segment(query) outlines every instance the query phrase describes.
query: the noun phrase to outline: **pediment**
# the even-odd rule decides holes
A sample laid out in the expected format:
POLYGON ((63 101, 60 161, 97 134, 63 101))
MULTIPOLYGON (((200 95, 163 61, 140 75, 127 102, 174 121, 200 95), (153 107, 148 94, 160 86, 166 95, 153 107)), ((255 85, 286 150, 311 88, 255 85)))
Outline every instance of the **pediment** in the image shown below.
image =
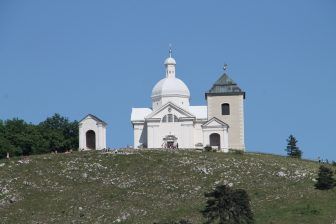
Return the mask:
POLYGON ((224 122, 215 117, 212 118, 204 124, 201 126, 205 128, 214 127, 229 127, 228 124, 227 124, 224 122))
POLYGON ((80 123, 84 123, 83 122, 89 119, 93 119, 94 120, 98 123, 100 123, 104 125, 105 126, 108 124, 96 116, 91 114, 89 114, 87 115, 82 119, 78 122, 80 123))
POLYGON ((148 119, 160 119, 167 114, 173 114, 180 118, 182 117, 185 118, 195 118, 195 115, 192 114, 186 110, 174 104, 174 103, 169 102, 167 103, 159 108, 159 109, 154 111, 145 118, 148 119))

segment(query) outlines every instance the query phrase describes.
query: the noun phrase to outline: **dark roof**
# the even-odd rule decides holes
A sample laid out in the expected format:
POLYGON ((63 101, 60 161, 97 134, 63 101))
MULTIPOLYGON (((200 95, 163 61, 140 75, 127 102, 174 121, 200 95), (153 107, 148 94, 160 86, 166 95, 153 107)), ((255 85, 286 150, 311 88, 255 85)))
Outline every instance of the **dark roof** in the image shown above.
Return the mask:
POLYGON ((226 73, 224 73, 213 85, 211 89, 206 93, 206 98, 207 96, 208 95, 244 95, 244 99, 245 97, 245 93, 226 73))
POLYGON ((90 116, 95 120, 104 124, 105 125, 106 125, 108 124, 96 116, 91 114, 89 114, 84 117, 84 118, 79 121, 80 123, 82 121, 89 116, 90 116))

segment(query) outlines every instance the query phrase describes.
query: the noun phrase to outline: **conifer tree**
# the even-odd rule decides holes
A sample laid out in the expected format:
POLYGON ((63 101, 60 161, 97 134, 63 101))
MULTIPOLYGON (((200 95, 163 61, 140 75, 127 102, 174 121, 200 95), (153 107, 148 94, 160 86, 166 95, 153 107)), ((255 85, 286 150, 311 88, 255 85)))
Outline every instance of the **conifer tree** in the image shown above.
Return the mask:
POLYGON ((315 185, 316 189, 322 190, 326 190, 331 189, 335 187, 336 183, 335 179, 333 177, 333 173, 332 169, 326 166, 322 165, 321 165, 319 169, 319 171, 317 181, 315 185))
POLYGON ((202 211, 203 215, 208 220, 204 223, 211 224, 209 223, 230 224, 238 224, 242 223, 246 224, 250 224, 254 223, 253 213, 250 207, 250 199, 246 191, 242 189, 233 189, 226 185, 219 185, 213 191, 204 195, 208 198, 207 204, 204 210, 202 211))
POLYGON ((302 152, 297 145, 296 145, 298 141, 297 142, 296 138, 292 135, 291 134, 287 140, 287 146, 285 150, 286 151, 288 156, 296 158, 301 158, 302 154, 302 152))

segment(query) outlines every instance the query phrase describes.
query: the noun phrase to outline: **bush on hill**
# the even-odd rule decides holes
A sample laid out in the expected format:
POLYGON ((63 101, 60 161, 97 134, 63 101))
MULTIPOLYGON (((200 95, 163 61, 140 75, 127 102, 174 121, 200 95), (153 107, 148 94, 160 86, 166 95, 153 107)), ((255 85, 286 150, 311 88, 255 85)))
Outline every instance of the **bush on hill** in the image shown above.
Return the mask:
POLYGON ((327 167, 328 166, 321 165, 319 169, 319 171, 317 181, 315 185, 316 189, 323 190, 328 190, 334 188, 336 183, 335 179, 333 178, 333 174, 334 174, 331 168, 327 167))
POLYGON ((189 222, 191 221, 184 219, 179 220, 181 221, 173 221, 161 223, 158 223, 154 222, 154 224, 192 224, 192 222, 189 222))
POLYGON ((212 192, 204 194, 208 198, 206 207, 202 212, 204 217, 207 219, 206 223, 235 224, 243 223, 250 224, 254 223, 254 219, 252 211, 250 207, 250 199, 246 191, 242 189, 233 189, 226 185, 220 185, 215 188, 212 192))

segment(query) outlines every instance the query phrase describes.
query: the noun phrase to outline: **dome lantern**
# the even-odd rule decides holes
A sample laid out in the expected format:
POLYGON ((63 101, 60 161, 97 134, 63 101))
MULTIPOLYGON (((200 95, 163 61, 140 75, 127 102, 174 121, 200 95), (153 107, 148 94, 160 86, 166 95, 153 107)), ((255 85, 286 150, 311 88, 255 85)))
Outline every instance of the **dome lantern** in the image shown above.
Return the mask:
POLYGON ((174 58, 172 58, 172 51, 170 48, 169 53, 169 57, 165 60, 164 64, 166 69, 166 77, 162 79, 156 84, 152 90, 151 99, 152 97, 153 109, 154 109, 168 102, 172 102, 179 106, 184 108, 189 107, 190 92, 188 88, 184 82, 175 76, 175 68, 176 62, 174 58))
POLYGON ((174 58, 172 58, 172 50, 170 46, 169 52, 169 56, 165 61, 164 63, 166 68, 166 77, 168 78, 175 77, 175 68, 176 62, 174 58))

